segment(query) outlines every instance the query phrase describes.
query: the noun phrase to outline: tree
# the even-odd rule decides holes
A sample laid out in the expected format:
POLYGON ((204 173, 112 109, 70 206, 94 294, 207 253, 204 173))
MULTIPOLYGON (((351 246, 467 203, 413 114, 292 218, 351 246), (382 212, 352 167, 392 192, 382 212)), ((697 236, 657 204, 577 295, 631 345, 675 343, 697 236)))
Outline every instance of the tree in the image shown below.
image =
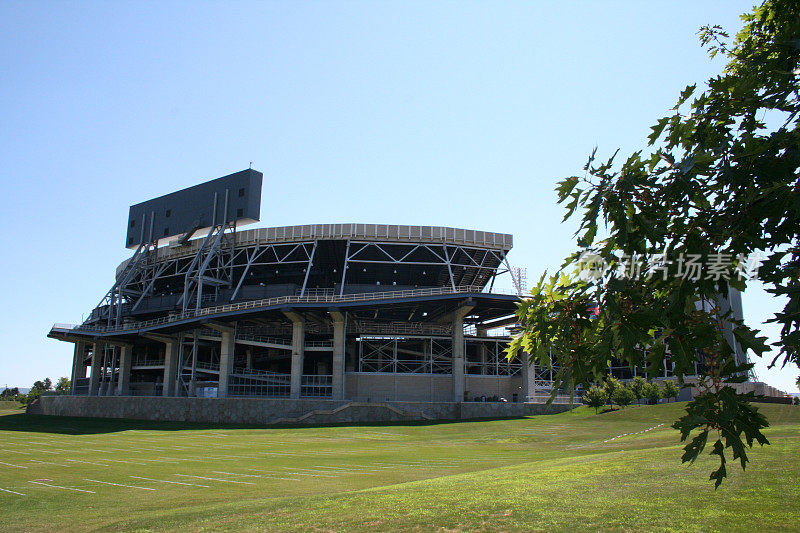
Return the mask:
POLYGON ((662 390, 656 383, 648 382, 643 389, 643 396, 651 403, 657 403, 662 396, 662 390))
POLYGON ((636 376, 630 383, 631 390, 634 394, 637 403, 644 397, 643 390, 644 386, 648 383, 645 379, 640 376, 636 376))
POLYGON ((674 381, 670 380, 666 380, 663 385, 663 398, 676 398, 680 392, 679 388, 674 381))
POLYGON ((618 404, 623 409, 634 401, 635 395, 631 388, 623 385, 619 387, 614 391, 613 398, 614 403, 618 404))
POLYGON ((62 395, 70 393, 71 387, 71 381, 65 377, 60 377, 55 387, 55 392, 62 395))
POLYGON ((593 384, 590 388, 585 391, 583 398, 583 403, 591 407, 594 407, 597 415, 599 408, 606 404, 608 399, 605 390, 593 384))
POLYGON ((15 400, 19 394, 19 389, 16 387, 12 388, 5 388, 0 394, 0 399, 8 401, 9 400, 15 400))
POLYGON ((719 457, 720 466, 710 476, 717 488, 726 475, 726 448, 746 468, 746 446, 770 444, 761 431, 769 423, 749 402, 753 395, 738 394, 730 384, 745 381, 750 365, 738 363, 726 334, 760 357, 769 348, 760 333, 737 320, 724 303, 731 287, 744 292, 748 279, 757 276, 772 294, 787 297, 786 307, 771 320, 782 327, 773 366, 782 356, 782 364, 798 364, 800 341, 800 202, 800 100, 798 93, 800 70, 800 3, 788 0, 768 0, 743 17, 745 25, 733 41, 720 27, 704 27, 699 38, 712 57, 719 55, 728 59, 724 71, 708 81, 706 90, 698 93, 694 84, 682 91, 673 110, 654 125, 646 146, 619 162, 616 153, 604 161, 597 160, 597 148, 585 166, 583 175, 566 178, 557 186, 558 202, 566 204, 566 217, 580 217, 576 249, 556 275, 542 278, 518 310, 523 333, 509 346, 509 355, 524 347, 534 361, 551 360, 561 369, 556 381, 579 384, 594 381, 604 372, 611 357, 633 365, 639 364, 645 345, 647 373, 655 376, 669 358, 678 381, 693 373, 698 356, 702 361, 698 395, 687 406, 685 415, 673 424, 687 443, 681 460, 692 463, 715 436, 711 454, 719 457), (753 268, 753 252, 765 254, 760 270, 753 268), (708 264, 705 274, 696 267, 708 264))
POLYGON ((604 384, 604 390, 613 410, 613 405, 615 402, 615 394, 618 389, 622 387, 620 381, 612 376, 608 376, 604 384))
POLYGON ((31 389, 32 390, 36 390, 40 392, 48 391, 52 389, 52 382, 49 377, 41 381, 35 381, 31 389))
POLYGON ((35 381, 27 395, 22 397, 23 398, 22 402, 27 405, 28 405, 40 397, 41 397, 42 393, 48 391, 52 390, 52 382, 50 378, 46 378, 43 380, 39 380, 35 381))

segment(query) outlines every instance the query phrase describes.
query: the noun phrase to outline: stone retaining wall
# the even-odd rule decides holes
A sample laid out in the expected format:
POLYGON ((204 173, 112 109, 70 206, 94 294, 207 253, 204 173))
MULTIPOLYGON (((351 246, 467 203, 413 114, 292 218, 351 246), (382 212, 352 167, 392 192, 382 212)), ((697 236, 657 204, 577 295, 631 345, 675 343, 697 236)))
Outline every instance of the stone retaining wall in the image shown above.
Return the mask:
POLYGON ((509 417, 559 413, 569 409, 569 405, 551 405, 524 403, 499 403, 407 402, 375 403, 310 399, 214 398, 135 397, 43 396, 37 404, 36 414, 85 417, 242 424, 262 425, 275 424, 312 424, 428 420, 448 420, 509 417))

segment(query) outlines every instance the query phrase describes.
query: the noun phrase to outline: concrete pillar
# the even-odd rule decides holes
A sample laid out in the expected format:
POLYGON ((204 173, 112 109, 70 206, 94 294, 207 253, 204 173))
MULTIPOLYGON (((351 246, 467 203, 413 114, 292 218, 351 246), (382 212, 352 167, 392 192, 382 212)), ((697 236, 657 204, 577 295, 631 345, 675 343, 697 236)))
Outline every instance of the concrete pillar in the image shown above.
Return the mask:
POLYGON ((165 342, 165 353, 164 366, 163 385, 162 396, 175 396, 175 386, 177 378, 178 354, 178 339, 174 339, 169 341, 165 342))
POLYGON ((464 349, 463 318, 459 317, 453 320, 452 347, 452 366, 453 388, 453 402, 464 402, 465 386, 464 359, 464 349))
POLYGON ((250 370, 253 366, 253 349, 249 346, 246 350, 246 369, 250 370))
POLYGON ((91 365, 89 391, 89 396, 95 396, 99 395, 100 374, 103 360, 105 347, 103 343, 99 341, 94 342, 93 352, 91 360, 91 365))
POLYGON ((117 366, 117 355, 119 348, 116 346, 110 346, 109 369, 109 376, 105 386, 103 394, 107 396, 115 395, 115 369, 117 366))
POLYGON ((529 362, 530 355, 524 351, 520 351, 518 355, 522 364, 521 372, 522 382, 520 398, 520 402, 533 402, 535 399, 535 365, 529 362))
POLYGON ((332 372, 332 399, 337 400, 341 400, 345 398, 345 381, 344 377, 345 355, 345 325, 344 316, 338 312, 331 312, 334 330, 333 339, 332 372))
POLYGON ((130 394, 130 377, 132 362, 132 345, 122 345, 120 349, 119 370, 116 394, 119 396, 125 396, 130 394))
MULTIPOLYGON (((486 368, 488 353, 488 349, 485 342, 478 342, 478 354, 480 362, 480 375, 486 375, 486 368)), ((482 338, 487 336, 488 332, 486 329, 480 328, 476 328, 476 332, 477 336, 482 338)))
POLYGON ((465 386, 464 342, 463 319, 475 305, 464 305, 454 311, 452 321, 452 367, 453 389, 453 402, 464 402, 465 386))
POLYGON ((218 389, 217 397, 224 398, 228 396, 229 382, 229 376, 233 368, 235 352, 235 339, 234 328, 222 330, 221 333, 220 361, 218 389))
POLYGON ((71 376, 71 394, 75 394, 76 384, 77 380, 81 378, 85 378, 85 368, 84 363, 86 342, 82 341, 77 341, 75 344, 74 351, 73 364, 71 376))
POLYGON ((291 320, 293 325, 292 348, 291 366, 290 389, 290 398, 300 398, 302 386, 303 363, 304 355, 305 322, 302 316, 294 312, 283 312, 291 320))

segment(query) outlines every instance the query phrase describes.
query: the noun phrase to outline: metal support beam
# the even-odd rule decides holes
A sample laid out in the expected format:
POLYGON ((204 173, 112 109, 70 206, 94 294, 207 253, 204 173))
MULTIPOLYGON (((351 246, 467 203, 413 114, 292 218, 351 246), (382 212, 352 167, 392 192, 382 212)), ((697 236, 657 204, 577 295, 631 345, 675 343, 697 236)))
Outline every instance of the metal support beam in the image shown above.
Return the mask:
POLYGON ((345 285, 349 259, 350 247, 350 240, 347 240, 344 263, 342 269, 342 277, 340 287, 340 296, 342 296, 345 285))
POLYGON ((307 285, 308 280, 311 270, 313 263, 314 258, 317 247, 317 241, 314 241, 314 243, 311 254, 309 258, 308 263, 305 274, 300 296, 304 296, 307 285))

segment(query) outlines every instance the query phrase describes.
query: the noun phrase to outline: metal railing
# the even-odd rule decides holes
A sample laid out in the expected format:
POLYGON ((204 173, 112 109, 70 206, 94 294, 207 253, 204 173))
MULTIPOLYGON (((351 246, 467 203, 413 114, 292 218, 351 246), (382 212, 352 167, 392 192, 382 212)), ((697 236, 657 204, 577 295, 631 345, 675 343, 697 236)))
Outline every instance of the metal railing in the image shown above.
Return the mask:
POLYGON ((291 376, 288 374, 271 373, 248 370, 242 373, 238 373, 243 369, 239 369, 229 376, 229 381, 228 390, 229 396, 242 397, 254 396, 261 397, 289 397, 291 376))
POLYGON ((133 359, 131 364, 133 367, 152 366, 164 366, 164 358, 143 358, 141 359, 133 359))
POLYGON ((333 303, 362 302, 389 299, 456 294, 481 293, 483 287, 475 286, 458 286, 454 287, 440 287, 338 295, 333 294, 296 296, 283 296, 203 308, 174 314, 156 319, 138 322, 132 322, 109 327, 103 326, 80 325, 68 328, 66 324, 60 324, 58 329, 54 324, 53 329, 76 331, 107 332, 118 332, 136 330, 203 316, 203 317, 236 311, 281 305, 301 303, 333 303))
POLYGON ((328 397, 332 396, 332 375, 303 375, 301 382, 301 397, 328 397))

